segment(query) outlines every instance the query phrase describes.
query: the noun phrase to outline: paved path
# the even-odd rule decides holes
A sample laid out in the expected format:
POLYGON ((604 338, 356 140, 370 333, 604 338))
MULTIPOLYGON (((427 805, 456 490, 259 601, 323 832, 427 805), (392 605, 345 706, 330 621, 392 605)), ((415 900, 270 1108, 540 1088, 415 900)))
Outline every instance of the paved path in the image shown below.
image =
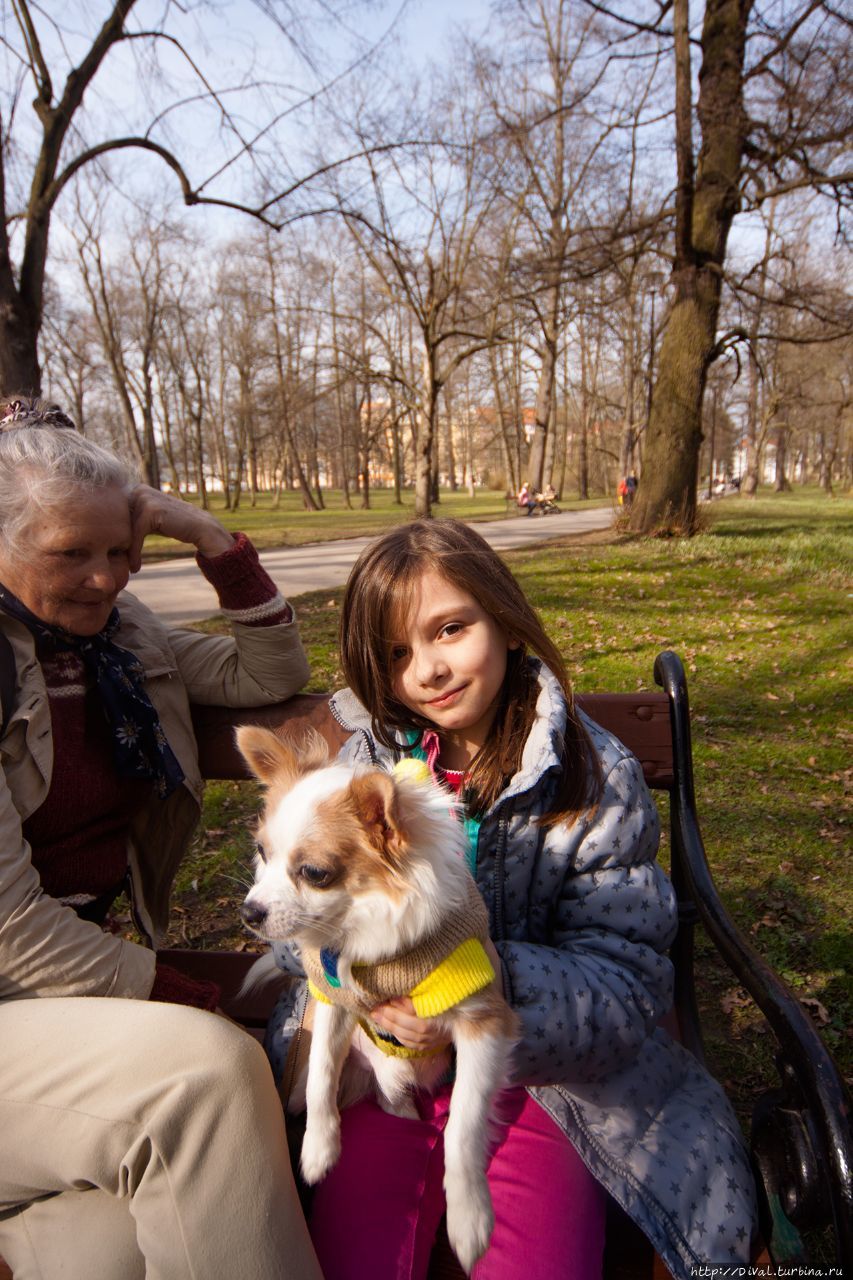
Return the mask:
MULTIPOLYGON (((193 558, 146 563, 130 584, 130 590, 166 623, 177 624, 207 618, 218 611, 216 594, 198 571, 193 558)), ((307 591, 338 587, 344 583, 357 556, 374 538, 364 537, 261 552, 262 563, 285 596, 291 597, 307 591)), ((545 517, 513 517, 477 523, 475 527, 492 546, 499 550, 522 547, 564 536, 607 528, 614 517, 610 506, 563 512, 545 517)))

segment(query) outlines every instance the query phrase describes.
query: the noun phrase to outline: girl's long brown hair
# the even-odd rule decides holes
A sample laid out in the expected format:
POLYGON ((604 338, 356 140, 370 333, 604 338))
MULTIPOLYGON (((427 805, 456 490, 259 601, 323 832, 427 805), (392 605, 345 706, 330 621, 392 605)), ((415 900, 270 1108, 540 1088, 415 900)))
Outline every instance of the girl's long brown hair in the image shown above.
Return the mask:
POLYGON ((351 572, 343 601, 340 632, 341 661, 345 679, 370 713, 375 737, 389 748, 395 747, 394 730, 435 728, 431 721, 417 715, 395 698, 392 688, 392 647, 405 631, 405 619, 420 577, 431 569, 473 597, 480 606, 519 647, 509 650, 507 670, 491 735, 472 763, 466 786, 466 800, 471 811, 485 813, 520 766, 523 749, 534 720, 538 686, 526 656, 536 654, 556 677, 566 697, 567 717, 562 754, 564 769, 552 810, 541 822, 548 827, 598 803, 601 789, 600 765, 576 711, 565 664, 515 578, 494 550, 473 529, 456 519, 419 520, 392 529, 364 551, 351 572))

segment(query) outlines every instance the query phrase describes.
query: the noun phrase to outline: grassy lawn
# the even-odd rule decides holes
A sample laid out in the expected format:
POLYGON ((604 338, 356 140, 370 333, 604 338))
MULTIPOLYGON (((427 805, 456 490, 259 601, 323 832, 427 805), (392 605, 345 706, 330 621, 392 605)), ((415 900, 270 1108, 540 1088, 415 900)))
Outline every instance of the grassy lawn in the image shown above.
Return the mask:
MULTIPOLYGON (((370 492, 370 509, 362 509, 360 494, 351 495, 352 508, 347 509, 340 490, 324 491, 325 509, 318 511, 305 510, 300 492, 288 491, 281 495, 280 505, 274 509, 271 494, 259 494, 255 507, 250 504, 249 495, 244 494, 237 511, 225 511, 221 495, 212 495, 209 509, 228 529, 246 531, 258 548, 291 546, 378 534, 391 526, 415 517, 415 499, 413 490, 404 491, 401 505, 395 504, 392 490, 376 489, 370 492)), ((465 491, 442 490, 434 512, 436 516, 451 516, 470 521, 503 518, 507 513, 507 503, 503 492, 479 489, 473 498, 465 491)), ((153 535, 145 541, 144 559, 148 561, 190 555, 192 549, 153 535)), ((599 497, 583 501, 566 499, 559 504, 563 511, 612 504, 613 498, 599 497)))
MULTIPOLYGON (((628 690, 652 686, 653 659, 664 647, 677 650, 688 670, 693 715, 696 779, 706 845, 724 898, 737 923, 800 996, 849 1077, 853 1068, 850 920, 853 903, 849 858, 850 706, 849 616, 853 579, 853 502, 812 493, 724 499, 711 507, 709 530, 689 541, 637 541, 612 533, 588 535, 509 555, 508 560, 563 648, 578 690, 628 690)), ((250 860, 247 824, 256 798, 248 787, 211 785, 205 826, 180 880, 174 941, 186 945, 246 945, 235 915, 250 860)), ((712 1066, 734 1093, 744 1115, 762 1083, 774 1079, 768 1039, 754 1008, 705 948, 700 948, 701 997, 712 1066)), ((311 688, 326 690, 341 683, 334 652, 340 591, 301 596, 297 604, 314 671, 311 688)))

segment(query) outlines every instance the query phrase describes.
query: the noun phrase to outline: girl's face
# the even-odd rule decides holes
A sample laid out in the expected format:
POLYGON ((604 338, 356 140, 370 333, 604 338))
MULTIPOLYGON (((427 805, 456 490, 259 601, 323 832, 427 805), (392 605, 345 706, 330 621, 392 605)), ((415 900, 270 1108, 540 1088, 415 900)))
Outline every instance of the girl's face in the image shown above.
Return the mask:
POLYGON ((428 570, 418 582, 402 631, 392 645, 392 686, 395 697, 409 709, 434 723, 442 739, 441 764, 450 769, 465 769, 486 741, 496 713, 498 697, 506 674, 508 649, 518 647, 471 595, 452 584, 434 570, 428 570))

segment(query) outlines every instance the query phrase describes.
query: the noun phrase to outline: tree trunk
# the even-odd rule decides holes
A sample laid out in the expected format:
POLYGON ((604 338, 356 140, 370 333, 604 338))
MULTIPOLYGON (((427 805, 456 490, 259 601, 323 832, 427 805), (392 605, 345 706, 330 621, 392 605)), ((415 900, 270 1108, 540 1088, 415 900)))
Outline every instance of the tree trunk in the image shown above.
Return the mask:
POLYGON ((445 444, 448 479, 448 484, 451 492, 456 493, 458 486, 456 472, 456 462, 453 435, 453 412, 451 386, 449 382, 444 389, 445 425, 445 444))
POLYGON ((520 476, 517 464, 517 427, 513 439, 509 435, 506 412, 503 394, 501 372, 498 367, 497 356, 497 348, 491 346, 488 352, 497 420, 503 447, 506 471, 507 493, 516 494, 520 487, 520 476))
POLYGON ((204 444, 202 430, 201 415, 194 417, 194 429, 196 461, 196 468, 197 486, 202 510, 208 510, 208 498, 204 466, 204 444))
POLYGON ((699 454, 702 439, 701 413, 707 370, 715 344, 719 294, 718 279, 705 273, 705 279, 696 279, 696 295, 677 302, 669 319, 663 341, 644 453, 642 481, 632 510, 631 527, 646 533, 663 526, 691 533, 695 525, 699 454))
POLYGON ((0 394, 11 395, 39 395, 41 391, 41 370, 37 354, 37 339, 40 320, 34 321, 27 313, 13 287, 8 290, 4 288, 0 294, 0 394))
POLYGON ((560 299, 559 287, 554 286, 550 291, 547 317, 543 327, 542 359, 537 391, 534 434, 531 444, 528 465, 528 479, 534 492, 541 491, 545 482, 546 449, 553 405, 558 341, 558 323, 560 299))
POLYGON ((779 492, 791 491, 791 485, 787 475, 788 431, 787 427, 781 426, 777 429, 776 438, 775 469, 774 491, 779 492))
POLYGON ((579 425, 578 442, 578 495, 580 499, 585 500, 589 498, 588 428, 588 412, 587 397, 585 396, 579 425))
POLYGON ((436 379, 435 352, 426 344, 423 355, 422 368, 423 383, 415 454, 415 513, 417 518, 429 518, 432 514, 434 488, 433 483, 434 447, 438 397, 440 386, 436 379))
POLYGON ((631 512, 630 527, 645 534, 661 528, 692 533, 695 526, 702 402, 709 364, 714 356, 722 274, 729 230, 737 207, 746 124, 742 98, 745 31, 752 0, 709 0, 706 6, 702 38, 703 58, 698 113, 703 139, 694 182, 691 171, 690 111, 684 104, 690 86, 689 45, 686 36, 687 0, 675 0, 673 11, 676 34, 676 105, 679 182, 676 206, 676 247, 673 277, 677 297, 665 328, 644 451, 643 475, 631 512))
POLYGON ((363 423, 360 442, 360 462, 359 469, 362 499, 360 505, 363 510, 370 509, 371 502, 370 497, 370 466, 372 450, 373 432, 371 390, 370 381, 366 386, 366 419, 363 423))

